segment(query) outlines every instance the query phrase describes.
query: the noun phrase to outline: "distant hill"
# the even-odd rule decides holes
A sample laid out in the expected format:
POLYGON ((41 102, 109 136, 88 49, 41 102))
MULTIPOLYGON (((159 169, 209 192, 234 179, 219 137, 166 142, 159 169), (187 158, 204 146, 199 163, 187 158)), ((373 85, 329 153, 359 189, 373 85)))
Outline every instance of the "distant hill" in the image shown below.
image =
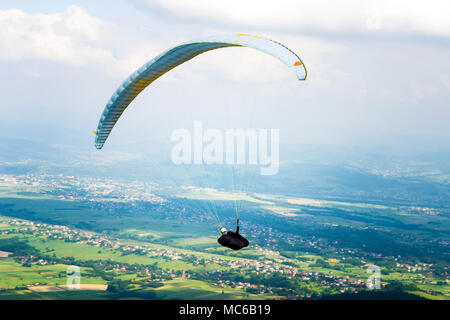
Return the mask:
POLYGON ((56 149, 46 144, 39 142, 25 139, 11 138, 0 137, 0 161, 18 161, 28 159, 34 159, 38 160, 47 159, 54 153, 55 155, 56 149))

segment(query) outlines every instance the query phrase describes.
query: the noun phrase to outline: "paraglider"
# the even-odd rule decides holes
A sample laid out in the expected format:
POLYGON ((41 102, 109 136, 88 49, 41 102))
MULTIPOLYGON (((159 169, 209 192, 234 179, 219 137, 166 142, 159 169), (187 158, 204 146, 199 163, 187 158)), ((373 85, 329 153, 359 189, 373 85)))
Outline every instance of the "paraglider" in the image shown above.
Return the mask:
POLYGON ((222 246, 227 247, 234 250, 239 250, 249 245, 249 241, 239 234, 239 221, 238 219, 237 225, 236 232, 229 231, 225 228, 221 228, 221 230, 220 230, 222 234, 218 241, 222 246))
MULTIPOLYGON (((298 80, 305 80, 307 76, 307 71, 300 57, 292 51, 280 43, 263 37, 245 34, 214 36, 180 44, 160 54, 145 64, 128 77, 115 92, 107 103, 101 116, 95 133, 95 147, 100 150, 106 141, 111 131, 124 111, 138 94, 154 81, 175 67, 205 52, 217 49, 229 47, 249 47, 266 53, 278 59, 292 70, 293 70, 298 80)), ((223 245, 236 250, 248 246, 248 241, 239 234, 239 227, 236 232, 228 231, 222 232, 222 236, 219 242, 223 245)))

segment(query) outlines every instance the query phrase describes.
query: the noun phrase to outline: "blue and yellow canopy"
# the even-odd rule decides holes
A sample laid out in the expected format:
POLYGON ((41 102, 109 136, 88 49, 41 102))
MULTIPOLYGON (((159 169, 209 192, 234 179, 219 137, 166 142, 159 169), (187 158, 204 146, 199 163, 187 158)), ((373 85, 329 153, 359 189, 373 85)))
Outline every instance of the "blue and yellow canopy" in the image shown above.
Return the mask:
POLYGON ((301 59, 292 51, 280 43, 266 38, 245 34, 240 34, 236 35, 230 35, 210 37, 178 45, 162 53, 145 64, 127 78, 111 97, 106 106, 102 114, 96 131, 95 146, 98 150, 102 148, 112 129, 124 111, 138 94, 154 81, 175 67, 191 59, 200 54, 211 50, 228 47, 247 47, 256 49, 277 58, 294 71, 299 80, 305 80, 307 76, 307 71, 301 59))

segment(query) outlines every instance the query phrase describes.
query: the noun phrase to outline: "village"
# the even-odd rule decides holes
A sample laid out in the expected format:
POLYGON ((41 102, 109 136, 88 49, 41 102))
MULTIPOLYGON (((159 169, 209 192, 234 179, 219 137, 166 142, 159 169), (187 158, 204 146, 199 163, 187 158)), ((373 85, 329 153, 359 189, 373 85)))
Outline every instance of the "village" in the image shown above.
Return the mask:
MULTIPOLYGON (((214 286, 223 288, 227 286, 245 289, 249 292, 260 294, 274 292, 274 287, 245 281, 233 280, 237 274, 240 280, 244 274, 253 278, 269 278, 274 275, 280 275, 289 279, 297 279, 303 282, 314 282, 326 287, 338 287, 340 292, 345 292, 349 290, 354 292, 365 287, 365 281, 352 279, 348 276, 341 277, 329 273, 305 271, 295 266, 295 260, 283 257, 279 252, 262 248, 256 248, 261 254, 261 259, 245 259, 239 258, 231 259, 214 255, 208 258, 199 257, 195 254, 176 248, 156 248, 145 244, 139 245, 128 244, 118 239, 110 239, 105 236, 64 226, 46 224, 14 219, 10 219, 5 223, 15 228, 1 231, 1 234, 6 235, 23 234, 41 238, 69 242, 76 244, 87 244, 101 249, 106 248, 117 250, 123 254, 143 255, 156 258, 161 258, 167 261, 182 261, 193 266, 205 266, 212 265, 216 267, 206 272, 195 269, 183 270, 166 270, 163 265, 158 264, 158 267, 108 261, 102 264, 104 272, 112 271, 116 274, 127 273, 133 273, 140 277, 148 277, 150 281, 165 281, 175 278, 198 279, 204 279, 206 275, 208 281, 212 282, 214 286)), ((65 259, 59 259, 29 255, 20 257, 20 262, 24 265, 36 264, 43 265, 59 263, 65 259)), ((291 294, 289 298, 307 298, 312 295, 299 295, 291 294)), ((67 257, 65 263, 72 263, 74 259, 67 257)), ((92 260, 97 259, 93 255, 92 260)))

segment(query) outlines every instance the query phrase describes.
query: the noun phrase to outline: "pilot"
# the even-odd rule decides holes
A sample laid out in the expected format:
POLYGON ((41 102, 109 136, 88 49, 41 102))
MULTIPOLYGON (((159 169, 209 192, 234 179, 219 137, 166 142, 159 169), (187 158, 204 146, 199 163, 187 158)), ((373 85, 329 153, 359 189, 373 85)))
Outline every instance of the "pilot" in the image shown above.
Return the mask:
POLYGON ((249 245, 249 241, 239 234, 239 225, 236 230, 236 232, 229 231, 228 232, 226 228, 222 227, 220 230, 222 234, 218 241, 222 246, 227 247, 234 250, 239 250, 249 245))

